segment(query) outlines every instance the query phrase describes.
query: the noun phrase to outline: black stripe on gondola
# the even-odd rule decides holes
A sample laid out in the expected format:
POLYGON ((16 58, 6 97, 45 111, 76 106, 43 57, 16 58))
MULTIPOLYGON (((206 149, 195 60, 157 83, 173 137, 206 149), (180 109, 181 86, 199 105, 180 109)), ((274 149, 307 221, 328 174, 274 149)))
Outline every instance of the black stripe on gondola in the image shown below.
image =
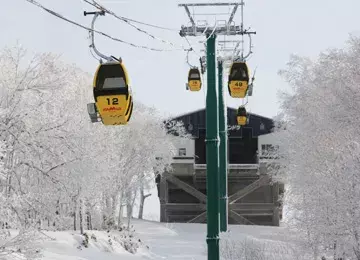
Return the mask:
POLYGON ((129 96, 129 92, 127 88, 123 89, 119 89, 113 90, 109 89, 105 90, 97 90, 95 87, 93 91, 93 92, 95 100, 97 101, 97 97, 101 96, 116 95, 126 95, 126 100, 127 100, 129 96))
POLYGON ((130 95, 130 100, 129 101, 130 105, 129 105, 127 110, 125 114, 126 116, 129 112, 129 110, 133 102, 132 103, 132 98, 130 95))
POLYGON ((131 102, 131 106, 129 116, 127 121, 130 121, 131 115, 132 117, 133 106, 133 102, 131 102))

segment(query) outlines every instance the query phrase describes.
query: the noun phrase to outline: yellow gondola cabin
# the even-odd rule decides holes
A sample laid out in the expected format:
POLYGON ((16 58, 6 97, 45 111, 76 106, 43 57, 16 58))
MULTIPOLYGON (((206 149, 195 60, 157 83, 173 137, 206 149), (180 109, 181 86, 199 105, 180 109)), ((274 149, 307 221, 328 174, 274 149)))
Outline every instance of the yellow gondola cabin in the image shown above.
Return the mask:
POLYGON ((243 126, 247 124, 248 119, 247 115, 247 111, 246 111, 245 107, 241 106, 238 108, 237 115, 237 121, 238 125, 239 125, 243 126))
POLYGON ((231 97, 236 98, 243 98, 246 96, 248 88, 249 82, 249 70, 246 63, 244 62, 234 62, 231 67, 230 70, 228 81, 228 89, 231 97))
POLYGON ((188 87, 190 91, 199 91, 201 90, 201 86, 202 84, 201 79, 200 72, 198 68, 192 68, 189 70, 188 77, 188 87))
POLYGON ((104 125, 122 125, 127 124, 131 117, 133 106, 132 96, 129 87, 129 79, 124 65, 120 62, 107 62, 99 65, 95 75, 93 84, 94 88, 93 90, 96 107, 99 114, 104 125))

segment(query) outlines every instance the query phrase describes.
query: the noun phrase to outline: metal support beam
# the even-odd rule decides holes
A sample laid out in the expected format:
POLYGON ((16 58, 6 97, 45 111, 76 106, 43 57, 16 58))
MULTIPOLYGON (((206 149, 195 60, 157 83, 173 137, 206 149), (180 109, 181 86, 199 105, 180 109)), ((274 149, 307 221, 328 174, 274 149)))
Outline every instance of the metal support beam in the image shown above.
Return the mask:
MULTIPOLYGON (((272 212, 276 205, 272 203, 236 203, 234 204, 230 204, 229 207, 230 210, 240 211, 247 212, 272 212)), ((202 203, 166 203, 165 205, 167 210, 170 211, 199 211, 206 210, 206 204, 202 203)))
POLYGON ((207 196, 190 185, 182 181, 168 172, 164 172, 163 175, 167 180, 174 184, 188 193, 198 199, 202 202, 206 202, 207 198, 207 196))
POLYGON ((204 212, 192 219, 187 222, 189 223, 200 223, 204 222, 207 218, 207 211, 204 212))
POLYGON ((240 26, 232 25, 230 26, 217 26, 215 29, 215 26, 197 26, 195 27, 196 29, 194 33, 194 27, 192 26, 188 27, 184 26, 182 26, 180 33, 181 36, 199 36, 203 34, 209 34, 213 32, 215 32, 212 34, 219 35, 241 35, 245 33, 242 31, 240 26))
POLYGON ((184 7, 187 14, 191 23, 192 23, 193 27, 197 26, 196 25, 194 19, 193 19, 189 10, 188 6, 185 5, 184 7))
POLYGON ((240 5, 242 4, 237 2, 234 2, 230 3, 192 3, 180 4, 177 6, 182 7, 188 6, 189 8, 190 6, 192 7, 199 6, 197 7, 201 6, 203 7, 204 6, 233 6, 240 5))
POLYGON ((246 211, 257 212, 255 211, 262 212, 272 212, 276 205, 272 203, 235 203, 233 204, 229 204, 229 210, 242 211, 246 211))
POLYGON ((227 232, 228 222, 228 182, 227 177, 228 173, 227 166, 228 162, 227 153, 227 109, 225 104, 223 84, 223 65, 222 61, 218 61, 218 83, 219 105, 219 133, 220 139, 219 156, 219 189, 220 203, 219 207, 220 213, 220 232, 227 232))
POLYGON ((206 209, 206 204, 192 203, 167 203, 166 205, 166 209, 169 211, 205 211, 206 209))
POLYGON ((166 209, 166 205, 168 202, 169 191, 168 188, 168 184, 165 178, 161 176, 160 179, 159 187, 160 189, 160 221, 163 222, 168 222, 167 212, 166 209))
POLYGON ((276 206, 273 210, 273 225, 275 226, 279 226, 280 222, 280 218, 279 213, 280 213, 279 204, 279 183, 273 183, 272 188, 273 202, 276 206))
POLYGON ((211 35, 207 35, 207 84, 206 107, 206 155, 207 193, 207 239, 206 239, 208 247, 208 260, 220 260, 219 243, 219 190, 218 186, 219 180, 219 133, 218 110, 218 95, 216 85, 216 34, 211 35))
POLYGON ((240 224, 246 224, 255 225, 255 224, 239 214, 231 210, 229 212, 229 216, 240 224))
POLYGON ((238 3, 237 5, 235 5, 230 16, 229 20, 227 24, 228 24, 229 27, 232 22, 236 12, 239 5, 238 3))
POLYGON ((232 204, 249 194, 262 186, 263 186, 269 183, 270 181, 270 177, 267 175, 263 175, 265 176, 261 176, 259 179, 247 186, 243 189, 237 192, 229 197, 229 203, 232 204))

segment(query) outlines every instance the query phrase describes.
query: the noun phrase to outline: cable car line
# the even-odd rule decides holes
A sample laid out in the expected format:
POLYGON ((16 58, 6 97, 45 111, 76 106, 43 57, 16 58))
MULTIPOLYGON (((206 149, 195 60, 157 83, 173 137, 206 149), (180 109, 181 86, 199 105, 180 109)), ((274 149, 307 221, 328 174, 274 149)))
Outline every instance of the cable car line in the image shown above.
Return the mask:
POLYGON ((52 10, 47 8, 41 4, 34 0, 24 0, 42 9, 56 17, 65 21, 81 28, 88 31, 92 31, 103 36, 115 41, 131 46, 137 48, 145 49, 153 51, 162 52, 173 51, 180 50, 184 50, 182 49, 159 49, 141 45, 139 45, 119 39, 101 31, 95 30, 69 19, 58 13, 52 10))
MULTIPOLYGON (((158 29, 171 31, 178 32, 179 30, 174 28, 170 28, 157 25, 155 25, 139 21, 129 18, 122 16, 118 16, 119 18, 117 19, 125 20, 129 22, 135 23, 150 27, 156 28, 158 29)), ((93 3, 88 2, 90 1, 82 0, 93 6, 97 8, 99 8, 95 6, 98 5, 101 9, 106 9, 94 0, 92 0, 93 3)))
MULTIPOLYGON (((123 17, 119 16, 115 13, 107 8, 101 5, 94 0, 92 0, 92 4, 89 0, 83 0, 83 1, 96 8, 105 12, 126 23, 130 26, 143 33, 149 36, 150 38, 161 41, 161 42, 172 46, 176 48, 178 47, 180 47, 175 44, 169 41, 165 40, 162 39, 140 28, 133 24, 127 19, 123 17)), ((181 44, 180 48, 181 48, 186 51, 188 50, 183 46, 181 44)))

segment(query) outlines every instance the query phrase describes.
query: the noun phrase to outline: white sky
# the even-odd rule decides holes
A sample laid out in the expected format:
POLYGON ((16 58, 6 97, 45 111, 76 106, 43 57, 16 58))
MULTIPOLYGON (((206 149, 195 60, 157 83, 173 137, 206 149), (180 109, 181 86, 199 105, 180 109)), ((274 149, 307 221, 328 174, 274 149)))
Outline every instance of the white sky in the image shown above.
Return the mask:
MULTIPOLYGON (((253 57, 248 61, 252 72, 257 65, 256 80, 253 97, 249 98, 248 108, 251 112, 270 117, 276 115, 278 107, 276 94, 278 89, 287 86, 277 74, 278 70, 284 67, 291 53, 315 57, 320 51, 330 47, 341 47, 350 33, 359 34, 360 17, 357 12, 360 8, 360 1, 356 0, 315 0, 290 1, 286 0, 247 0, 245 7, 245 27, 251 26, 258 34, 253 37, 255 47, 253 57)), ((186 52, 180 51, 158 53, 131 47, 105 38, 101 36, 96 36, 97 47, 100 51, 117 56, 122 56, 129 73, 136 99, 148 105, 154 106, 162 111, 174 114, 179 114, 204 107, 205 101, 205 92, 192 93, 185 90, 188 67, 186 60, 186 52)), ((60 54, 69 62, 73 63, 92 74, 97 66, 97 62, 89 53, 87 32, 53 16, 23 0, 1 0, 3 13, 0 18, 0 47, 15 44, 17 40, 32 51, 48 51, 60 54)), ((177 3, 205 1, 145 0, 107 0, 98 0, 119 15, 146 22, 173 28, 179 28, 189 22, 184 9, 177 6, 177 3)), ((153 40, 111 16, 108 15, 97 20, 96 28, 119 38, 138 44, 168 49, 172 47, 153 40)), ((83 17, 83 10, 92 11, 92 7, 80 0, 37 0, 42 4, 80 23, 90 26, 91 16, 83 17)), ((165 31, 142 26, 146 30, 161 38, 186 46, 185 40, 180 37, 177 32, 165 31)), ((228 105, 235 107, 241 104, 240 100, 231 98, 227 93, 228 105)), ((197 63, 198 57, 192 53, 191 60, 197 63)), ((202 38, 189 38, 194 44, 202 38)), ((240 22, 240 9, 235 20, 240 22)), ((195 49, 199 50, 199 43, 195 49)))
MULTIPOLYGON (((245 27, 251 26, 258 34, 253 38, 255 47, 253 57, 248 61, 252 72, 257 65, 256 82, 253 95, 249 100, 248 108, 251 112, 270 117, 276 115, 278 108, 276 91, 287 86, 277 74, 278 70, 285 67, 291 53, 314 57, 321 51, 331 47, 342 47, 350 33, 359 35, 360 15, 360 0, 304 0, 300 1, 288 0, 247 0, 245 8, 245 27)), ((135 48, 109 40, 101 36, 96 36, 97 48, 107 54, 122 57, 130 75, 135 99, 147 105, 153 106, 166 113, 179 114, 205 107, 205 92, 192 93, 185 90, 188 68, 185 51, 165 52, 160 53, 135 48)), ((59 19, 23 0, 0 0, 2 9, 0 20, 0 47, 13 45, 18 41, 31 51, 47 51, 61 54, 66 61, 76 64, 89 73, 94 73, 98 63, 90 54, 89 49, 88 32, 59 19)), ((184 9, 177 6, 178 3, 201 2, 205 1, 142 0, 110 1, 100 0, 98 1, 121 16, 168 27, 179 28, 189 22, 184 9)), ((98 20, 95 28, 119 38, 138 44, 166 48, 172 47, 151 39, 108 14, 98 20)), ((45 6, 89 27, 92 16, 83 17, 83 11, 94 11, 92 7, 80 0, 37 0, 45 6)), ((143 28, 157 36, 187 46, 185 41, 175 32, 165 31, 142 26, 143 28)), ((153 215, 156 219, 159 214, 159 202, 155 191, 146 204, 147 216, 153 215)), ((231 99, 226 90, 228 105, 235 107, 241 104, 241 100, 231 99)), ((191 59, 197 62, 198 57, 192 54, 191 59)), ((240 21, 240 12, 237 12, 236 21, 240 21)), ((193 43, 202 38, 190 38, 193 43)), ((88 82, 91 91, 92 82, 88 82)))

